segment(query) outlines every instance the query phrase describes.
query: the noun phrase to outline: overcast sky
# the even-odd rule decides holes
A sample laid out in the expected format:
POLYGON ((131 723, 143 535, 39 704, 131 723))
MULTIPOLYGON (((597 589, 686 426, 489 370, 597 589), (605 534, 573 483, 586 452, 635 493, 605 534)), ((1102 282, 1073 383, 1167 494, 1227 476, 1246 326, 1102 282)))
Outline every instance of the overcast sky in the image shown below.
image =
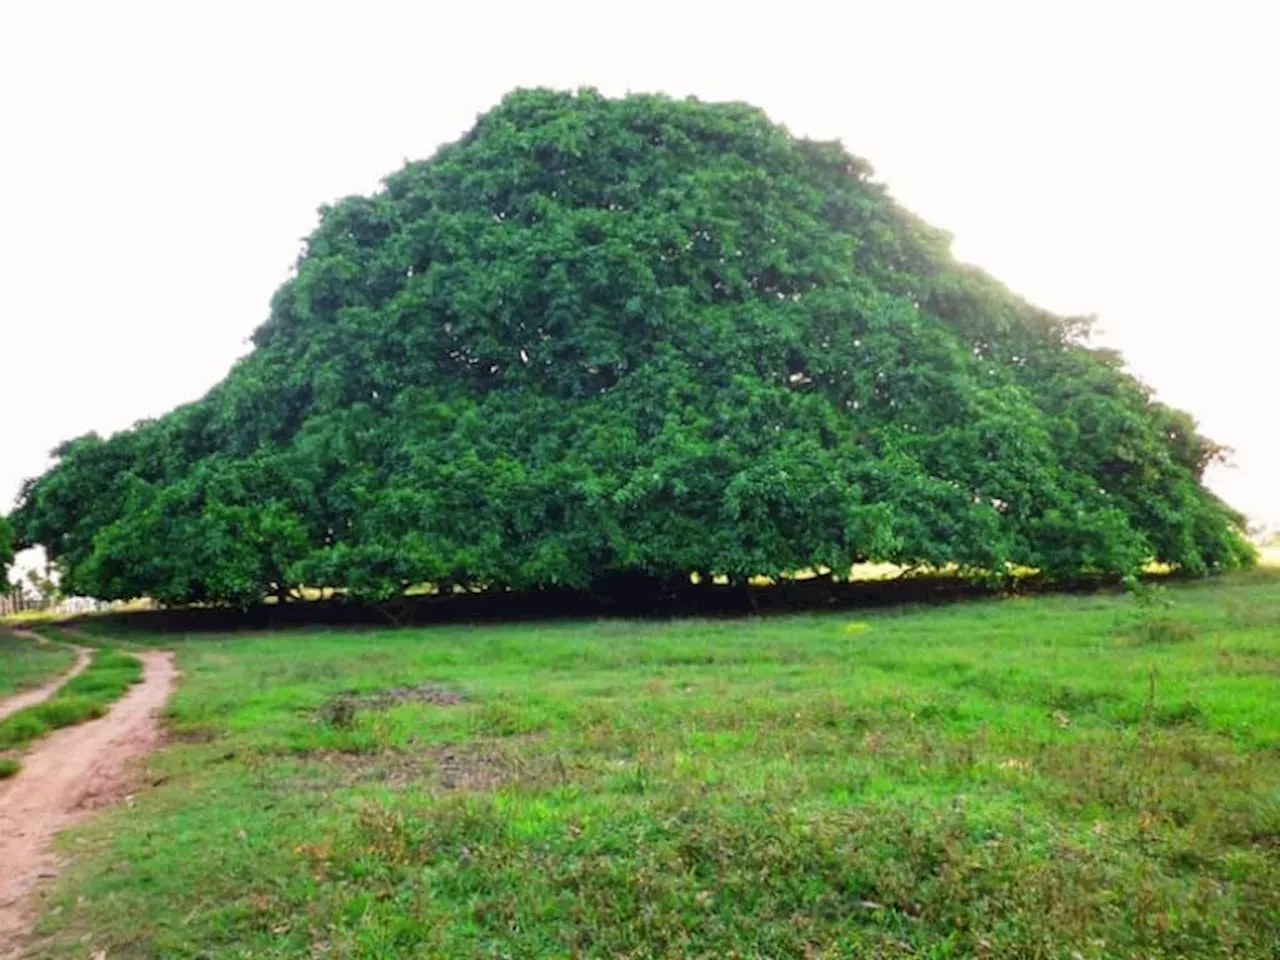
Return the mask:
POLYGON ((838 139, 870 162, 902 203, 955 235, 955 251, 1050 310, 1099 315, 1103 342, 1118 347, 1165 401, 1192 411, 1209 435, 1235 448, 1235 468, 1213 472, 1214 489, 1255 518, 1280 524, 1280 297, 1280 175, 1278 5, 1274 3, 766 3, 539 3, 95 2, 0 0, 0 442, 0 510, 6 509, 24 476, 40 473, 54 444, 92 429, 108 433, 197 397, 222 377, 266 314, 270 293, 285 278, 321 202, 377 188, 382 175, 460 135, 506 92, 518 86, 597 87, 610 94, 646 91, 755 102, 797 134, 838 139))

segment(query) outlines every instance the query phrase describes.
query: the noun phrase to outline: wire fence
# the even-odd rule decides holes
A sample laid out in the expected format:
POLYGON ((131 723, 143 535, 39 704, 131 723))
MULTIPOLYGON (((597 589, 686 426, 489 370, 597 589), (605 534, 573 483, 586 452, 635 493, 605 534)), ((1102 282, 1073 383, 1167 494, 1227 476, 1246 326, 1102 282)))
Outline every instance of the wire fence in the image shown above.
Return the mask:
POLYGON ((61 598, 52 600, 35 596, 19 588, 14 588, 6 592, 0 593, 0 616, 7 616, 30 611, 38 611, 64 615, 72 615, 102 611, 118 608, 121 604, 82 597, 61 598))

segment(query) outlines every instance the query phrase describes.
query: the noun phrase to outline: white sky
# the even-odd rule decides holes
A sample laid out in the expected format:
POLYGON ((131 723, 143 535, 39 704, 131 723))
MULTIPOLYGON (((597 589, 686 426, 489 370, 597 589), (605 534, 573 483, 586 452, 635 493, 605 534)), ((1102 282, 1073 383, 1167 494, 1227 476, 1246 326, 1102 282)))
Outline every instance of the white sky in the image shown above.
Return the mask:
POLYGON ((870 162, 904 205, 956 235, 955 251, 1048 309, 1099 315, 1104 342, 1120 348, 1162 398, 1197 415, 1209 435, 1236 448, 1236 468, 1214 472, 1212 486, 1254 518, 1280 524, 1280 471, 1275 380, 1280 374, 1280 301, 1274 291, 1280 261, 1279 5, 1269 2, 805 3, 582 3, 163 3, 0 0, 0 509, 6 508, 23 477, 41 472, 54 444, 92 429, 107 433, 195 398, 221 378, 265 313, 323 202, 376 188, 381 177, 461 132, 514 86, 597 87, 610 94, 647 90, 753 102, 798 134, 838 139, 870 162))

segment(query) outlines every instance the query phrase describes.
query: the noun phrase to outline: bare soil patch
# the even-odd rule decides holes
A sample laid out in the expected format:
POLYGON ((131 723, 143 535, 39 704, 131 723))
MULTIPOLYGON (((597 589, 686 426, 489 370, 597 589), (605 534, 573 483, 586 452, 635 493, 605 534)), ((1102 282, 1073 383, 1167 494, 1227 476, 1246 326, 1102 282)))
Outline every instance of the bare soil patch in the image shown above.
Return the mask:
POLYGON ((324 703, 318 711, 320 719, 336 727, 343 728, 350 727, 358 710, 384 710, 407 703, 426 703, 441 706, 453 706, 464 702, 465 698, 458 692, 433 683, 424 683, 411 686, 392 688, 364 693, 344 693, 336 695, 324 703))
POLYGON ((435 792, 485 792, 518 783, 531 785, 562 782, 570 776, 563 762, 553 756, 528 755, 525 750, 541 737, 521 737, 442 744, 405 753, 390 751, 375 754, 328 751, 312 754, 310 758, 318 763, 294 782, 294 788, 330 790, 374 782, 396 791, 415 786, 435 792))

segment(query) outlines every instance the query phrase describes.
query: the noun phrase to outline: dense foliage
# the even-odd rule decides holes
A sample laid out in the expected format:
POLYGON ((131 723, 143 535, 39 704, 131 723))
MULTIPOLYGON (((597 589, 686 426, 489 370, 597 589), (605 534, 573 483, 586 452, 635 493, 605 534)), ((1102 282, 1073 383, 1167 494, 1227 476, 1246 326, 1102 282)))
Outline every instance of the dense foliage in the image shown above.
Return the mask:
POLYGON ((1131 570, 1153 558, 1196 573, 1250 562, 1239 519, 1200 485, 1203 468, 1220 453, 1186 415, 1155 403, 1114 354, 1085 347, 1086 321, 1057 318, 1022 301, 982 272, 953 261, 946 236, 895 205, 864 164, 837 145, 796 139, 749 106, 538 91, 513 93, 460 140, 390 176, 381 192, 330 206, 254 339, 255 350, 202 400, 106 440, 90 435, 60 447, 58 465, 26 487, 17 513, 22 541, 46 545, 71 590, 109 598, 147 594, 166 601, 248 601, 301 584, 332 585, 378 599, 420 582, 490 586, 588 585, 622 574, 685 579, 692 571, 741 577, 872 560, 957 567, 994 576, 1020 564, 1056 577, 1131 570))

